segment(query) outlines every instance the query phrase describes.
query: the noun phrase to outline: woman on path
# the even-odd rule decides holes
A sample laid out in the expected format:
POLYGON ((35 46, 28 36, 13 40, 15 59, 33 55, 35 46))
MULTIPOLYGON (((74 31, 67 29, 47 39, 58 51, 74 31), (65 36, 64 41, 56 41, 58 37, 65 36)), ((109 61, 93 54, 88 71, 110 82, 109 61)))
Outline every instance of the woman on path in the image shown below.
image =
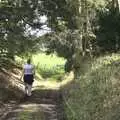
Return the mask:
POLYGON ((24 82, 25 86, 25 95, 29 96, 33 95, 31 93, 32 87, 33 81, 34 83, 34 78, 35 72, 34 65, 31 64, 31 60, 29 59, 28 59, 26 64, 25 64, 23 68, 23 72, 21 78, 23 77, 24 82))

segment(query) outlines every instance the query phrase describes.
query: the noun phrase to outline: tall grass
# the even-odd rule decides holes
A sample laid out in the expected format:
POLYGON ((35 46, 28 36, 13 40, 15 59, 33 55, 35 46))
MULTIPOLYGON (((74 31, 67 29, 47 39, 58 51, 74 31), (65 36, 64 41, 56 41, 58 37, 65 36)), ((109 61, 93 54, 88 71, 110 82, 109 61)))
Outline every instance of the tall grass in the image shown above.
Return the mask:
POLYGON ((64 68, 65 60, 66 59, 60 58, 54 54, 50 55, 47 55, 43 53, 44 54, 39 54, 33 55, 33 62, 36 66, 36 68, 38 72, 42 77, 46 79, 47 78, 54 80, 59 79, 62 75, 63 77, 64 72, 64 68))
MULTIPOLYGON (((87 64, 87 70, 85 70, 83 71, 87 71, 83 74, 82 73, 76 81, 76 87, 75 87, 69 91, 68 98, 66 96, 64 97, 65 101, 65 109, 68 120, 119 120, 120 118, 119 109, 120 111, 120 63, 119 65, 120 58, 119 54, 111 54, 113 55, 101 57, 94 60, 91 63, 87 64)), ((86 67, 84 68, 85 69, 86 69, 86 67)))

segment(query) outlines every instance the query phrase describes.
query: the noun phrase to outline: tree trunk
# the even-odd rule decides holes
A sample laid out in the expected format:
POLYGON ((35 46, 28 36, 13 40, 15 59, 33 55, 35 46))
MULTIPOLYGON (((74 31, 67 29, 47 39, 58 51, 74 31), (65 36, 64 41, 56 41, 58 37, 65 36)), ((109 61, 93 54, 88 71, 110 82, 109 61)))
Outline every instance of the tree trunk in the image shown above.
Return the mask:
POLYGON ((115 12, 120 12, 120 0, 112 0, 112 7, 114 8, 115 12))
POLYGON ((87 37, 85 36, 87 36, 88 28, 88 16, 87 11, 88 13, 87 6, 87 1, 85 0, 79 0, 78 16, 79 20, 78 18, 79 21, 77 21, 78 25, 78 28, 80 32, 80 39, 78 39, 78 43, 76 47, 75 55, 74 60, 74 66, 75 70, 76 78, 79 77, 81 72, 80 71, 81 67, 82 69, 82 63, 83 65, 84 58, 86 54, 87 41, 87 37))

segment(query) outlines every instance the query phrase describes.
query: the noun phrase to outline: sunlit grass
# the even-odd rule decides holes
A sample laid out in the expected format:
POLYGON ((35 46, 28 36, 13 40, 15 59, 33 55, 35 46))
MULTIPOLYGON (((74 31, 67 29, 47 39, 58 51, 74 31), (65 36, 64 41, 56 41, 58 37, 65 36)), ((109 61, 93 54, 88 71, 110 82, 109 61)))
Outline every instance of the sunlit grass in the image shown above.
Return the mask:
POLYGON ((33 63, 35 64, 37 71, 44 79, 56 80, 63 76, 64 74, 64 69, 65 59, 59 57, 54 54, 52 55, 41 54, 43 53, 39 54, 37 54, 32 56, 33 63))
MULTIPOLYGON (((35 68, 38 74, 40 74, 43 79, 55 80, 59 80, 63 75, 64 77, 65 72, 64 69, 64 65, 66 61, 64 58, 61 58, 54 54, 50 55, 46 55, 45 53, 40 53, 32 55, 32 62, 35 66, 35 68)), ((17 63, 21 64, 22 67, 23 65, 26 61, 26 59, 21 59, 20 57, 16 57, 16 58, 17 63)))
MULTIPOLYGON (((32 57, 32 61, 36 67, 36 72, 37 70, 35 77, 34 83, 33 85, 33 89, 37 89, 35 88, 39 87, 39 89, 55 89, 59 90, 61 86, 63 86, 67 84, 73 80, 74 76, 74 74, 73 73, 67 74, 66 75, 64 69, 64 65, 66 61, 66 60, 55 55, 49 55, 49 56, 44 54, 40 54, 42 53, 34 55, 32 57)), ((21 58, 17 57, 16 60, 22 63, 22 65, 20 66, 22 66, 24 62, 25 63, 26 60, 22 60, 21 58)))
POLYGON ((17 117, 19 117, 16 119, 21 120, 44 120, 45 119, 44 116, 43 112, 41 112, 40 108, 41 107, 34 104, 32 104, 28 105, 30 104, 21 106, 22 109, 24 109, 20 111, 17 117))
POLYGON ((39 89, 51 89, 58 90, 62 87, 63 87, 69 83, 74 80, 74 74, 75 73, 71 72, 69 74, 62 76, 62 79, 58 81, 53 80, 55 81, 48 79, 49 80, 44 80, 38 81, 36 80, 33 85, 33 90, 35 87, 35 90, 38 86, 39 89))
POLYGON ((47 55, 43 53, 39 53, 37 54, 32 56, 33 60, 33 62, 36 66, 37 64, 42 65, 47 65, 48 67, 48 68, 52 66, 59 65, 64 65, 65 61, 65 59, 61 58, 60 58, 54 54, 50 55, 47 55))

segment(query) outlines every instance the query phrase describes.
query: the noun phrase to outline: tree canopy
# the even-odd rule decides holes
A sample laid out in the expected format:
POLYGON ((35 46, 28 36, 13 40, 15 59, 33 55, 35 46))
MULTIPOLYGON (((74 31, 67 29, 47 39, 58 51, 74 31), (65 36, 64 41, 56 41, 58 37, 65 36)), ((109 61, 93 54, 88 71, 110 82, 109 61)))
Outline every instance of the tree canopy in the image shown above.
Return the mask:
POLYGON ((0 15, 1 13, 0 20, 0 56, 10 56, 12 59, 15 54, 19 55, 29 51, 32 52, 36 50, 40 47, 41 39, 45 47, 47 47, 47 53, 56 52, 61 56, 67 59, 71 59, 75 58, 77 61, 82 56, 86 55, 93 56, 104 51, 116 51, 120 49, 119 36, 119 0, 73 0, 43 0, 1 0, 0 5, 0 15), (43 29, 43 25, 48 27, 52 30, 48 34, 44 36, 44 41, 42 37, 36 39, 35 35, 31 35, 31 30, 39 29, 39 30, 43 29), (46 23, 41 22, 40 17, 44 15, 47 19, 46 23))

